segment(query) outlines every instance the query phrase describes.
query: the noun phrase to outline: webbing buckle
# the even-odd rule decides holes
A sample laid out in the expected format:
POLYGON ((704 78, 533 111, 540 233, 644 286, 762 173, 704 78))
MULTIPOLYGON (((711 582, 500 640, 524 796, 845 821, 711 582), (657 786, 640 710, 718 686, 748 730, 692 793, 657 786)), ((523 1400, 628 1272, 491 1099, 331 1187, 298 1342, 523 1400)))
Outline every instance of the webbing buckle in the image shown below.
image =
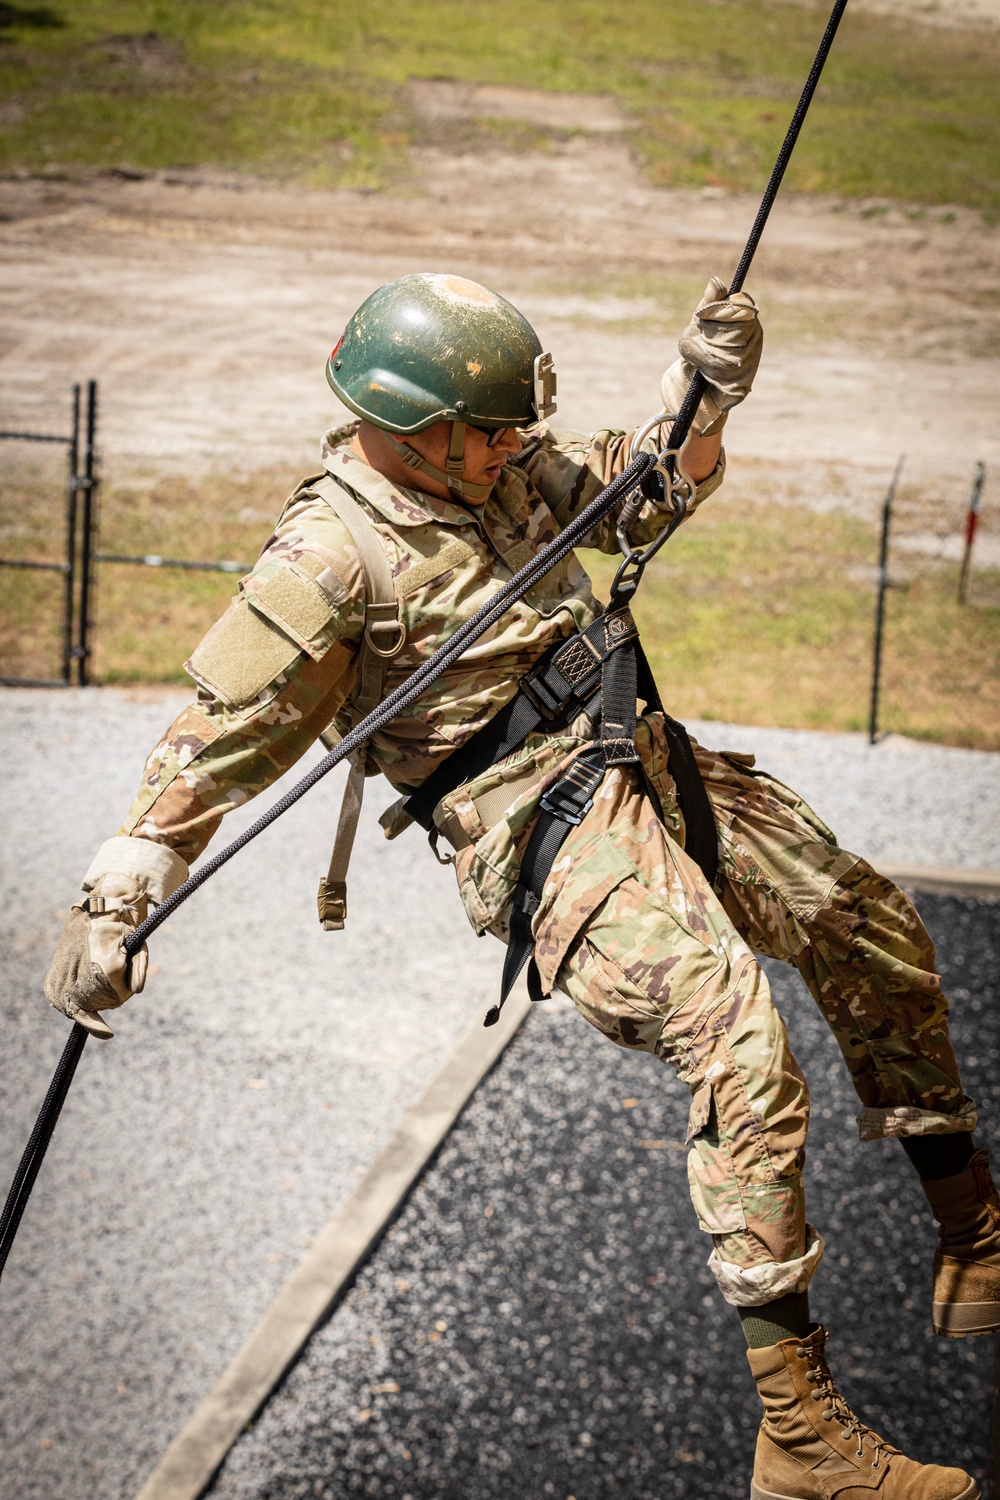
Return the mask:
POLYGON ((573 689, 568 687, 567 692, 559 698, 544 682, 544 674, 553 663, 547 661, 540 664, 529 673, 520 679, 519 688, 543 717, 548 720, 554 720, 560 716, 570 699, 575 696, 573 689))
POLYGON ((604 762, 588 759, 585 754, 572 763, 567 773, 541 798, 540 808, 562 822, 575 826, 579 825, 593 804, 594 795, 604 776, 604 762))
POLYGON ((564 641, 553 654, 546 657, 520 680, 520 689, 543 717, 550 721, 560 718, 574 699, 582 705, 592 693, 593 689, 587 690, 586 684, 596 677, 602 666, 603 656, 583 632, 564 641), (557 675, 557 680, 566 686, 562 692, 544 680, 550 670, 557 675))

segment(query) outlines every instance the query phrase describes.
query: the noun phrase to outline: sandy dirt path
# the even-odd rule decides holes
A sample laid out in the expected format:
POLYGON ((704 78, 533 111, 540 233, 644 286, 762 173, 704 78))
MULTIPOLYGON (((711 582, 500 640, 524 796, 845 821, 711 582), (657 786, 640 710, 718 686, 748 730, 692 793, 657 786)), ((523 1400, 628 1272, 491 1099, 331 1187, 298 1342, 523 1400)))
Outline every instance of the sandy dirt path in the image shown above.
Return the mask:
MULTIPOLYGON (((453 268, 495 286, 521 305, 557 358, 561 420, 570 427, 631 423, 655 410, 658 377, 700 285, 710 272, 730 274, 756 207, 752 196, 656 190, 643 182, 620 141, 580 136, 547 153, 450 156, 428 150, 413 189, 398 196, 300 190, 178 175, 135 181, 98 178, 84 184, 30 181, 4 183, 0 227, 0 413, 3 424, 48 425, 63 411, 70 381, 93 374, 101 380, 103 444, 108 477, 286 465, 291 476, 315 463, 316 439, 335 411, 322 374, 325 355, 350 312, 380 281, 415 268, 453 268)), ((1000 457, 996 413, 1000 406, 1000 232, 973 213, 788 198, 773 215, 751 282, 767 319, 768 345, 753 399, 729 424, 729 456, 776 462, 783 475, 812 464, 845 466, 878 492, 889 462, 905 448, 913 472, 942 476, 1000 457)))

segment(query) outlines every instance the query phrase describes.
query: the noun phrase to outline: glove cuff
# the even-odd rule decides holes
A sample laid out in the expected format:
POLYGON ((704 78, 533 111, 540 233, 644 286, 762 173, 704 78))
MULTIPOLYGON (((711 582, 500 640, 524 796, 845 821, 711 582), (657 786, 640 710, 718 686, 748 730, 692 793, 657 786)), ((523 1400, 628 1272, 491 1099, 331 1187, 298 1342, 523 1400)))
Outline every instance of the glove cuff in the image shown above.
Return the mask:
POLYGON ((89 892, 100 877, 109 874, 118 874, 134 878, 153 903, 159 904, 182 884, 188 875, 188 864, 172 850, 143 838, 118 836, 105 841, 97 852, 82 882, 82 890, 89 892))
MULTIPOLYGON (((660 394, 664 409, 676 414, 682 404, 695 371, 693 366, 681 356, 668 368, 661 378, 660 394)), ((711 436, 721 431, 727 419, 728 413, 719 400, 720 392, 710 383, 702 397, 689 430, 692 436, 711 436)))

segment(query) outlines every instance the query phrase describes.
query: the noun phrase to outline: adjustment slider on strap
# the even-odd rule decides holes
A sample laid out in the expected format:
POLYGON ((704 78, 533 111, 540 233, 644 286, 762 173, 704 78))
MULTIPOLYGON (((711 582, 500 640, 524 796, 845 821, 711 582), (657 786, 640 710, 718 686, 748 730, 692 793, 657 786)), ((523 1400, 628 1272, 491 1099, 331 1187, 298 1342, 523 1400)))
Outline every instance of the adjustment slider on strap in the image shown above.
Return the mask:
POLYGON ((575 826, 579 824, 592 805, 595 794, 603 778, 604 768, 600 759, 593 760, 581 755, 573 764, 565 775, 541 798, 540 807, 563 822, 575 826))
POLYGON ((325 876, 320 879, 317 900, 319 920, 326 931, 341 930, 345 927, 347 909, 347 880, 330 880, 325 876))

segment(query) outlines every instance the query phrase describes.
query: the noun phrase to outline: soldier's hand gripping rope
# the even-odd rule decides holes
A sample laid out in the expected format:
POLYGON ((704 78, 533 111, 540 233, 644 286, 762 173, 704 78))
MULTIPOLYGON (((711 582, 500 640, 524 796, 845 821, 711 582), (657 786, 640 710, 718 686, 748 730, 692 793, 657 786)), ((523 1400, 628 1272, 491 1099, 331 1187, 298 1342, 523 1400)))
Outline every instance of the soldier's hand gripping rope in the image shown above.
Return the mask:
MULTIPOLYGON (((615 588, 624 597, 632 592, 645 565, 683 520, 691 490, 676 464, 680 449, 691 430, 708 432, 720 425, 729 407, 743 398, 760 352, 754 345, 755 311, 749 298, 738 296, 848 0, 837 0, 728 293, 721 283, 713 281, 682 344, 682 361, 665 376, 663 399, 672 406, 678 399, 690 367, 696 371, 674 419, 666 447, 658 456, 636 450, 628 467, 513 576, 372 712, 352 728, 316 766, 241 835, 201 865, 146 915, 146 901, 157 899, 145 871, 137 882, 133 872, 98 871, 86 900, 78 904, 60 948, 48 988, 51 999, 74 1020, 73 1029, 0 1215, 0 1273, 6 1260, 87 1035, 111 1035, 97 1011, 122 1003, 143 984, 146 939, 202 884, 348 756, 357 751, 419 697, 549 571, 585 540, 604 517, 620 510, 619 532, 625 557, 615 588), (647 494, 667 480, 672 518, 653 543, 640 550, 631 547, 630 530, 647 494)), ((646 429, 662 421, 662 413, 646 429)))

